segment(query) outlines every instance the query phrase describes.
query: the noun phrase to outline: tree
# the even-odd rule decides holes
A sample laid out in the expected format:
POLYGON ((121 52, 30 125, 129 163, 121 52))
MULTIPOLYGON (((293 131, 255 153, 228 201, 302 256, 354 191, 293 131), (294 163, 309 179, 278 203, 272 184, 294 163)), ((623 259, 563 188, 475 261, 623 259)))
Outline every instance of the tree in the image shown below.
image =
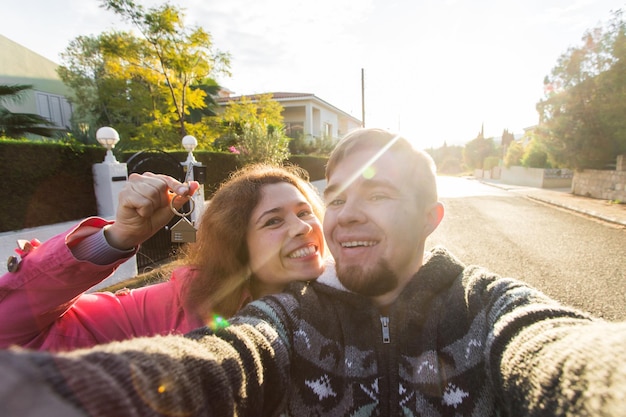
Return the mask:
MULTIPOLYGON (((153 120, 145 109, 151 109, 153 101, 149 90, 140 78, 122 72, 123 65, 119 65, 120 57, 114 54, 107 45, 123 41, 129 44, 136 43, 136 38, 127 34, 115 33, 104 33, 98 36, 80 36, 72 40, 62 55, 65 65, 59 67, 58 72, 64 83, 74 90, 74 105, 73 124, 77 133, 74 133, 85 143, 95 143, 95 131, 98 127, 106 125, 114 126, 122 138, 128 138, 137 135, 138 127, 153 120)), ((124 142, 120 147, 124 148, 124 142)))
POLYGON ((268 93, 252 97, 247 96, 243 96, 236 100, 230 101, 222 115, 221 118, 227 127, 227 131, 236 132, 246 123, 257 124, 263 124, 270 126, 278 127, 283 126, 283 118, 282 113, 284 109, 278 101, 274 100, 272 94, 268 93))
POLYGON ((622 18, 622 11, 617 11, 606 28, 599 27, 585 33, 583 37, 581 46, 569 48, 559 59, 550 76, 546 77, 544 81, 545 98, 536 105, 541 119, 537 135, 556 164, 576 169, 593 168, 601 168, 615 160, 616 156, 626 151, 626 100, 626 25, 622 18))
MULTIPOLYGON (((113 11, 125 20, 130 22, 140 31, 147 43, 144 48, 138 49, 133 57, 139 59, 131 63, 133 68, 138 68, 139 73, 153 73, 162 78, 162 82, 158 85, 169 92, 169 103, 174 111, 180 128, 180 137, 186 135, 185 120, 190 108, 200 108, 204 106, 204 90, 190 88, 195 84, 217 73, 228 73, 227 69, 230 63, 230 55, 214 51, 210 34, 201 28, 186 29, 183 22, 184 15, 180 9, 168 4, 146 10, 140 5, 135 4, 132 0, 102 0, 102 7, 113 11), (152 60, 144 60, 145 57, 152 57, 152 60)), ((117 46, 124 50, 124 44, 117 46)))
POLYGON ((522 143, 517 141, 513 141, 509 146, 506 154, 504 158, 504 165, 508 168, 512 166, 520 166, 522 163, 522 159, 524 155, 524 149, 522 143))
MULTIPOLYGON (((184 27, 184 15, 180 9, 169 4, 146 9, 130 0, 101 0, 101 7, 118 14, 122 19, 130 22, 140 33, 140 38, 128 32, 108 32, 95 37, 80 37, 73 41, 63 57, 69 61, 59 72, 63 80, 74 88, 80 104, 86 107, 80 114, 82 123, 111 124, 117 129, 122 137, 131 137, 141 146, 180 146, 180 138, 189 133, 190 125, 188 119, 192 109, 204 109, 211 100, 206 100, 206 82, 218 74, 229 74, 230 58, 228 54, 214 50, 210 34, 201 28, 184 27)), ((198 137, 199 145, 206 143, 205 138, 198 137)), ((191 129, 196 134, 204 129, 191 129)), ((196 123, 206 123, 204 118, 196 123)))
POLYGON ((436 164, 439 173, 449 175, 455 175, 464 171, 465 167, 463 163, 463 158, 464 148, 461 146, 448 146, 445 141, 444 144, 439 148, 431 148, 426 150, 433 158, 436 164))
POLYGON ((226 150, 232 146, 237 146, 239 137, 243 134, 244 128, 256 130, 257 126, 265 130, 272 129, 276 129, 283 132, 284 128, 282 115, 283 107, 278 101, 274 100, 272 94, 270 93, 252 97, 248 96, 243 96, 236 100, 231 100, 220 117, 220 122, 222 130, 222 134, 216 144, 216 149, 226 150))
POLYGON ((18 84, 20 85, 0 85, 0 136, 4 136, 12 138, 18 138, 23 136, 28 133, 41 136, 52 137, 55 135, 55 129, 49 128, 55 124, 36 114, 24 113, 13 113, 1 104, 10 101, 16 102, 23 98, 23 92, 33 88, 32 85, 18 84))
POLYGON ((270 93, 251 97, 244 96, 229 103, 220 118, 223 129, 223 134, 217 142, 218 149, 235 151, 243 164, 258 162, 280 163, 289 157, 289 144, 290 138, 285 135, 282 115, 283 107, 270 93))
POLYGON ((508 129, 504 129, 502 134, 501 141, 502 156, 503 158, 505 157, 509 147, 515 140, 514 134, 508 131, 508 129))
POLYGON ((508 131, 508 129, 504 129, 502 135, 501 142, 501 146, 506 149, 509 145, 515 141, 514 134, 508 131))
MULTIPOLYGON (((103 69, 104 65, 104 59, 99 51, 98 39, 94 37, 80 36, 72 40, 61 55, 62 60, 65 64, 58 67, 57 72, 63 83, 72 89, 73 93, 72 103, 74 104, 72 118, 72 129, 77 139, 84 143, 96 143, 95 127, 110 124, 101 120, 104 113, 99 109, 101 105, 98 82, 104 79, 103 69)), ((115 128, 125 136, 126 132, 122 131, 119 125, 115 128)))
POLYGON ((466 144, 464 149, 463 156, 466 166, 471 169, 483 169, 483 164, 486 158, 493 156, 498 156, 497 150, 493 140, 484 138, 484 136, 482 128, 476 138, 466 144))
POLYGON ((524 154, 521 160, 521 165, 525 167, 532 168, 551 168, 551 165, 548 160, 548 155, 544 147, 538 140, 533 138, 528 144, 524 150, 524 154))

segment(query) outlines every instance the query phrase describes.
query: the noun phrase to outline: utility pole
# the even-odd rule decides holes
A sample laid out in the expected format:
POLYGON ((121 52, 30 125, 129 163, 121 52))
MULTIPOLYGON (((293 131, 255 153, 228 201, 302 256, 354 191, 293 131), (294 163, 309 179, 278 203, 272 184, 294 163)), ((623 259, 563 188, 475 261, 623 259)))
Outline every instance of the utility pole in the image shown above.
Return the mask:
POLYGON ((362 105, 362 127, 365 127, 365 96, 364 77, 364 70, 362 67, 361 72, 361 85, 362 105))

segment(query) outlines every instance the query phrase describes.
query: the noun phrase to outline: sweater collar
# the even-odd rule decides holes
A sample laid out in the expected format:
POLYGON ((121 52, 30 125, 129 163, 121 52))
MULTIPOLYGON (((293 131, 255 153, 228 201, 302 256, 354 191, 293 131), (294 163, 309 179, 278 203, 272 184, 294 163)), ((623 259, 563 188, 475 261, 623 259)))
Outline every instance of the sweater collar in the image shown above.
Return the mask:
MULTIPOLYGON (((462 272, 465 266, 453 255, 444 247, 438 246, 425 253, 423 265, 410 282, 400 296, 400 299, 405 298, 407 293, 414 294, 413 291, 407 291, 408 288, 412 288, 429 293, 438 293, 448 287, 462 272)), ((327 261, 325 271, 316 281, 319 284, 344 292, 351 292, 342 285, 337 276, 334 261, 331 259, 327 261)))

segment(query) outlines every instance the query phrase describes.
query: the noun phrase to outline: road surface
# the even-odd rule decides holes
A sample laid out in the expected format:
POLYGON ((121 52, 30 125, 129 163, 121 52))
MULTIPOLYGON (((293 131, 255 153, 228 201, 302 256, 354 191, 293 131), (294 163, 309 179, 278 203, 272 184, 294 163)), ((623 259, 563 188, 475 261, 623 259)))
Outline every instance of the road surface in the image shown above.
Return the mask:
POLYGON ((582 216, 528 199, 520 193, 498 189, 470 179, 450 177, 439 177, 440 199, 446 207, 446 213, 440 226, 427 241, 427 248, 438 244, 448 248, 465 263, 485 266, 495 272, 523 280, 540 289, 560 301, 611 320, 626 320, 626 232, 621 228, 598 222, 582 216))

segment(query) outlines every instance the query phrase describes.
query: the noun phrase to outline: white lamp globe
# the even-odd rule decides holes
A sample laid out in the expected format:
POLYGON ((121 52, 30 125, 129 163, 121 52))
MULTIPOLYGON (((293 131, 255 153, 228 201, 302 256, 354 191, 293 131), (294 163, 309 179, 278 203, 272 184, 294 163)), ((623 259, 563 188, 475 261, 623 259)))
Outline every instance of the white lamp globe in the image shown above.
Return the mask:
POLYGON ((96 134, 96 138, 99 143, 109 151, 113 148, 120 140, 118 132, 114 129, 110 127, 102 127, 97 130, 96 134))
POLYGON ((96 134, 96 138, 99 143, 108 150, 107 151, 104 162, 108 164, 113 164, 118 163, 113 154, 112 150, 119 141, 120 140, 118 132, 114 129, 110 127, 102 127, 97 130, 96 134))
POLYGON ((198 143, 196 138, 191 135, 187 135, 182 138, 182 144, 185 150, 189 152, 193 152, 193 151, 197 146, 198 143))

